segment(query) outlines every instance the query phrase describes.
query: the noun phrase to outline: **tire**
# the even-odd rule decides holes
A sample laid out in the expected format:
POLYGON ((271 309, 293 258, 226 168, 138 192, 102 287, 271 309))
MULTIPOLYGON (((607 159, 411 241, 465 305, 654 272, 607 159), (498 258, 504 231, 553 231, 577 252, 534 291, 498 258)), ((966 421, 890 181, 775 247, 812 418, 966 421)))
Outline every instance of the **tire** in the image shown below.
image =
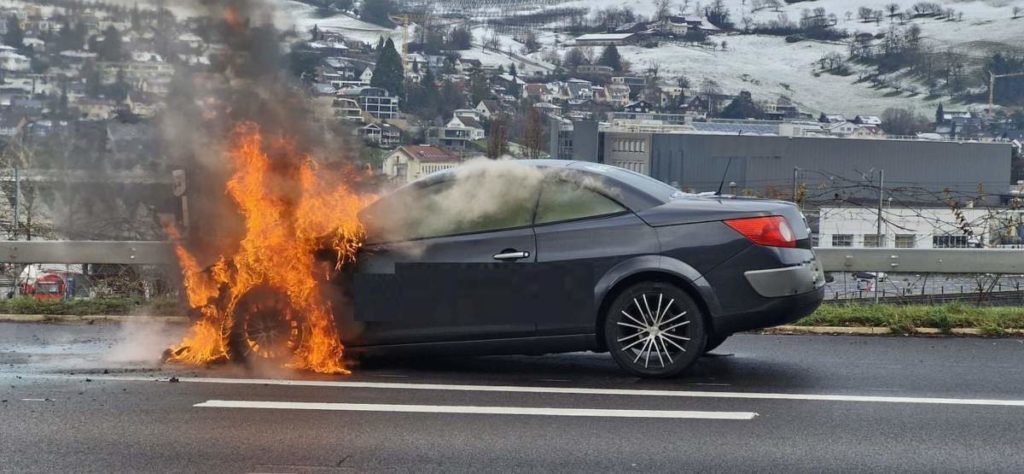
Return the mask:
POLYGON ((671 284, 662 282, 642 282, 628 287, 616 297, 605 316, 604 335, 606 345, 613 358, 620 367, 631 374, 643 377, 664 378, 678 375, 694 363, 703 353, 707 337, 703 316, 698 306, 686 292, 671 284))
POLYGON ((236 304, 233 312, 234 320, 229 339, 230 359, 240 362, 245 362, 260 359, 282 361, 290 358, 301 343, 306 331, 301 316, 294 309, 284 293, 268 287, 258 287, 246 293, 236 304))
POLYGON ((727 340, 732 334, 720 335, 722 336, 712 334, 708 337, 708 341, 705 345, 704 352, 706 354, 712 351, 717 348, 727 340))

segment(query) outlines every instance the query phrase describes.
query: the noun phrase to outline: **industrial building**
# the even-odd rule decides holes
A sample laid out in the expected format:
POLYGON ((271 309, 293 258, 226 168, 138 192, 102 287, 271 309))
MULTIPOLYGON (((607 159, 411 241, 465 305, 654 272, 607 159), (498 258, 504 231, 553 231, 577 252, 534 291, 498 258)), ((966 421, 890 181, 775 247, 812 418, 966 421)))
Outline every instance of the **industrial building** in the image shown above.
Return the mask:
POLYGON ((724 179, 726 191, 791 198, 798 186, 816 200, 865 200, 877 197, 879 180, 884 175, 884 187, 900 193, 901 199, 913 201, 917 195, 924 201, 940 200, 947 191, 960 197, 971 194, 976 195, 978 203, 999 204, 1010 196, 1011 144, 1002 142, 969 142, 899 139, 808 136, 797 122, 783 124, 700 122, 681 124, 663 124, 632 121, 612 123, 581 122, 553 127, 553 140, 561 144, 555 157, 606 163, 646 174, 684 190, 695 192, 715 191, 724 179))

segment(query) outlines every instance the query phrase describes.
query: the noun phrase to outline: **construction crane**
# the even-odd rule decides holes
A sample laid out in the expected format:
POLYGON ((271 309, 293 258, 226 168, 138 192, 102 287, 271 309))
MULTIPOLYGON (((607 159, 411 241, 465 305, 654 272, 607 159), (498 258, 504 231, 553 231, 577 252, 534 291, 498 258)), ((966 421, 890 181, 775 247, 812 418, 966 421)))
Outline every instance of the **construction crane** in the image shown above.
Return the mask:
POLYGON ((1024 77, 1024 72, 1011 73, 1003 74, 994 74, 990 71, 987 71, 990 77, 989 90, 989 96, 988 113, 991 114, 993 113, 994 103, 994 91, 996 80, 1000 78, 1019 77, 1024 77))
POLYGON ((409 41, 410 38, 409 27, 413 21, 422 23, 433 18, 429 14, 411 15, 406 13, 401 15, 394 15, 390 16, 390 20, 402 26, 403 30, 402 47, 402 52, 403 70, 408 69, 409 41))

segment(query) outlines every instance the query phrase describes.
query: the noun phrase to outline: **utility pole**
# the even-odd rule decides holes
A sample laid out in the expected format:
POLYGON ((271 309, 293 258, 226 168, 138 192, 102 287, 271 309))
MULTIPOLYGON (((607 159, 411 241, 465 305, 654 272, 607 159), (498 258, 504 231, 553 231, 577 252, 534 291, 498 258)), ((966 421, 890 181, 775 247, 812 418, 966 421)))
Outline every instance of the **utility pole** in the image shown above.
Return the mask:
MULTIPOLYGON (((877 232, 876 236, 877 240, 877 244, 879 248, 883 248, 882 219, 883 200, 884 192, 884 170, 879 168, 879 196, 877 212, 877 232)), ((875 279, 874 298, 876 305, 879 301, 879 291, 881 271, 876 271, 875 279)))
POLYGON ((13 236, 14 240, 18 240, 18 236, 20 216, 20 197, 21 193, 20 188, 20 181, 19 170, 16 166, 14 169, 15 191, 14 217, 13 230, 13 236))
POLYGON ((803 208, 797 198, 798 188, 798 176, 801 169, 798 167, 793 167, 792 192, 792 198, 794 203, 797 204, 798 208, 803 208))

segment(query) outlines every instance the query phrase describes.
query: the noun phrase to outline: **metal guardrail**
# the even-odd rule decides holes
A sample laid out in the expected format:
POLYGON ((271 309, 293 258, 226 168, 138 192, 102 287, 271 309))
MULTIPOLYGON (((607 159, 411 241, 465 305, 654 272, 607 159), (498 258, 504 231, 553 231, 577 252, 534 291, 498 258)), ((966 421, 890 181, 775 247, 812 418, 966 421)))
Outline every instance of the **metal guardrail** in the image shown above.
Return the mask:
MULTIPOLYGON (((974 273, 991 274, 1024 274, 1024 250, 1008 249, 907 249, 863 248, 815 248, 815 252, 825 272, 890 272, 968 274, 974 273)), ((21 264, 42 263, 69 264, 83 263, 160 265, 178 263, 171 243, 156 241, 0 241, 0 263, 17 263, 21 264)))
POLYGON ((121 242, 107 241, 0 241, 0 263, 32 264, 37 263, 62 264, 127 264, 152 265, 175 264, 177 260, 171 243, 156 241, 125 241, 121 242))
POLYGON ((813 249, 826 272, 879 272, 970 274, 1024 274, 1024 250, 1012 249, 897 249, 875 248, 818 248, 813 249))

